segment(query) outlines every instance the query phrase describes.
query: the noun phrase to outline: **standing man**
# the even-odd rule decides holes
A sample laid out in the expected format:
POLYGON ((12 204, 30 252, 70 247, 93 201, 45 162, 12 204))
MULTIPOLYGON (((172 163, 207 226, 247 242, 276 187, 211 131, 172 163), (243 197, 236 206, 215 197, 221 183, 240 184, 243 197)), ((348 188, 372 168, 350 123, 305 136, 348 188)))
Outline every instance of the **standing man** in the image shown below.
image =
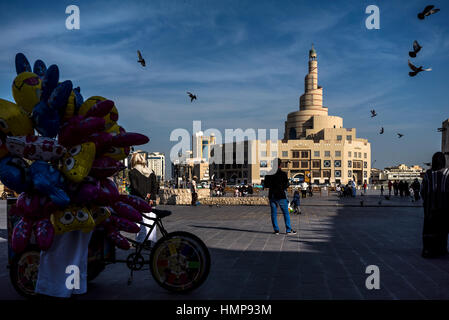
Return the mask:
POLYGON ((423 247, 422 256, 425 258, 432 258, 442 256, 448 253, 447 249, 449 218, 449 169, 445 167, 445 157, 442 152, 438 152, 433 155, 431 169, 426 171, 421 187, 421 195, 423 199, 424 213, 423 240, 423 247))
POLYGON ((393 184, 392 183, 390 179, 388 183, 389 197, 391 197, 391 193, 393 184))
POLYGON ((417 178, 415 178, 415 179, 411 186, 414 194, 414 200, 417 201, 418 201, 420 197, 419 193, 420 191, 420 187, 421 187, 419 182, 417 178))
POLYGON ((291 228, 289 211, 288 210, 288 202, 286 194, 289 184, 287 174, 280 169, 281 163, 281 159, 275 159, 277 162, 278 168, 275 174, 271 175, 267 175, 265 178, 264 188, 269 188, 269 194, 268 196, 270 204, 271 210, 271 218, 274 231, 274 234, 279 235, 279 227, 277 221, 277 207, 279 206, 283 212, 286 229, 286 234, 296 234, 297 232, 291 228))
POLYGON ((195 176, 193 176, 193 179, 191 183, 191 187, 192 201, 191 205, 194 206, 196 206, 198 197, 197 188, 197 177, 195 176))

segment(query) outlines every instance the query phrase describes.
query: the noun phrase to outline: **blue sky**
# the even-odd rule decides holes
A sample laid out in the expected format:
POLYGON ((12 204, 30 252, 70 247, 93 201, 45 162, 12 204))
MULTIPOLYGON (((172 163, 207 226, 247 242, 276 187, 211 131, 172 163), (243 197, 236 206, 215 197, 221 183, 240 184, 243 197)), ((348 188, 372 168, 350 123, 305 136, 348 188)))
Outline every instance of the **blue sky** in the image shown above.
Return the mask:
POLYGON ((441 149, 441 134, 436 130, 449 115, 448 99, 449 49, 449 7, 445 1, 431 1, 442 11, 422 22, 415 15, 427 5, 427 1, 415 0, 405 2, 380 0, 364 1, 333 0, 299 1, 175 1, 30 1, 0 2, 0 34, 2 53, 0 57, 0 97, 12 101, 11 84, 15 75, 14 57, 17 52, 24 52, 32 64, 38 58, 60 67, 61 80, 69 79, 79 86, 84 97, 101 95, 115 101, 119 111, 119 123, 128 131, 146 133, 152 140, 141 149, 169 153, 174 143, 169 140, 172 129, 183 128, 192 131, 192 120, 202 120, 203 129, 217 128, 224 132, 224 128, 277 128, 282 136, 287 113, 298 110, 298 100, 304 89, 308 51, 313 41, 318 54, 319 68, 319 85, 324 86, 324 105, 329 108, 329 114, 344 117, 344 127, 357 128, 357 136, 370 139, 375 167, 383 167, 400 163, 419 164, 430 161, 432 154, 441 149), (433 69, 414 78, 408 76, 408 52, 416 38, 424 48, 413 62, 433 69), (65 7, 71 4, 79 5, 81 13, 81 30, 65 29, 65 7), (380 30, 367 30, 365 26, 365 7, 375 3, 380 9, 380 30), (149 66, 142 68, 136 61, 136 49, 142 50, 149 66), (199 99, 191 104, 185 91, 195 92, 199 99), (374 107, 379 115, 372 119, 369 111, 374 107), (382 125, 385 129, 385 135, 377 134, 382 125), (400 141, 396 132, 406 134, 400 141))

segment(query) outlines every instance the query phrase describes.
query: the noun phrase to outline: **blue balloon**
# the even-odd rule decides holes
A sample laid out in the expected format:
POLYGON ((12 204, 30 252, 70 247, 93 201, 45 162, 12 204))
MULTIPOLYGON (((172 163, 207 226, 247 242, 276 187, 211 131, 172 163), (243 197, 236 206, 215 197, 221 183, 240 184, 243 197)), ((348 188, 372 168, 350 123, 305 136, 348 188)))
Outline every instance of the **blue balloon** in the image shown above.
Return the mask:
POLYGON ((52 92, 48 101, 48 105, 50 108, 59 112, 59 114, 63 114, 65 112, 65 108, 73 87, 71 80, 67 80, 63 82, 58 84, 57 86, 52 92))
POLYGON ((41 96, 40 100, 45 102, 49 99, 51 94, 56 87, 57 87, 59 79, 59 70, 57 66, 55 65, 51 65, 46 71, 46 72, 42 81, 42 89, 41 96))
POLYGON ((33 72, 39 76, 42 79, 45 75, 47 69, 45 64, 41 59, 40 61, 39 59, 35 61, 33 68, 33 72))
POLYGON ((35 161, 29 168, 30 176, 36 191, 46 195, 52 200, 52 202, 61 207, 67 206, 70 202, 70 198, 64 190, 64 186, 65 182, 64 178, 61 172, 48 163, 43 161, 35 161))
POLYGON ((15 63, 16 71, 17 75, 23 72, 31 72, 31 66, 28 60, 24 54, 22 53, 17 53, 15 57, 15 63))
POLYGON ((60 121, 60 116, 58 110, 53 109, 48 106, 44 101, 40 101, 33 109, 32 115, 31 117, 33 121, 35 129, 45 137, 54 138, 58 133, 60 125, 61 119, 60 121))
POLYGON ((30 190, 32 186, 30 178, 28 174, 29 169, 27 164, 22 158, 16 157, 8 156, 0 160, 0 179, 4 185, 8 188, 13 190, 18 193, 21 193, 30 190))

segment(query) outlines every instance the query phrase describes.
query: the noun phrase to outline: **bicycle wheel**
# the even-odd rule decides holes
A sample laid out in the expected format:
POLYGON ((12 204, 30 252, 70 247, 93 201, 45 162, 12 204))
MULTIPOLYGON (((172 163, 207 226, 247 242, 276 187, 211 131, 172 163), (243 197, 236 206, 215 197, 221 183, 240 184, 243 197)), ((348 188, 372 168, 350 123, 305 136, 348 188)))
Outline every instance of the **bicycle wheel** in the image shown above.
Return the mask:
POLYGON ((22 296, 29 299, 36 298, 35 288, 37 280, 38 273, 40 260, 40 249, 36 246, 29 246, 25 251, 15 256, 10 267, 10 279, 13 286, 16 291, 22 296))
POLYGON ((210 254, 204 242, 196 236, 187 232, 180 231, 171 233, 157 241, 150 255, 150 270, 153 277, 159 285, 168 290, 176 292, 187 292, 195 289, 201 285, 206 279, 209 273, 210 267, 210 254))

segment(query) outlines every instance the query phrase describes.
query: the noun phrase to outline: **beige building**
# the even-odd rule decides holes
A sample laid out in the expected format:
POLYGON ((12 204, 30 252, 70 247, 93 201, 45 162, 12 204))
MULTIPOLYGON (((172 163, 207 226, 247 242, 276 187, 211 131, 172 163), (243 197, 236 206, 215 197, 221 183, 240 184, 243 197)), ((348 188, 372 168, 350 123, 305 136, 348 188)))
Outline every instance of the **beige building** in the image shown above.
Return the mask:
POLYGON ((147 154, 147 161, 149 169, 153 171, 160 182, 161 181, 165 181, 165 156, 163 153, 157 152, 152 152, 147 154))
POLYGON ((371 168, 371 150, 370 143, 365 139, 357 137, 355 128, 343 128, 343 118, 328 115, 328 108, 323 106, 323 88, 318 85, 318 67, 317 54, 313 46, 309 53, 309 71, 305 78, 305 91, 299 100, 299 110, 289 113, 285 125, 284 139, 276 143, 257 141, 246 142, 245 149, 245 159, 249 159, 251 154, 254 160, 247 163, 216 164, 212 163, 211 169, 218 178, 234 180, 238 183, 261 183, 266 175, 272 171, 271 160, 278 156, 282 161, 282 168, 287 172, 290 179, 294 182, 306 181, 316 184, 329 183, 327 184, 344 183, 353 180, 358 184, 369 183, 371 168))
POLYGON ((449 169, 449 119, 448 119, 442 123, 442 152, 445 153, 446 157, 446 167, 448 167, 449 169))
POLYGON ((379 184, 385 184, 389 181, 395 182, 404 181, 411 183, 417 178, 420 182, 422 179, 422 177, 425 172, 425 169, 418 165, 408 166, 404 164, 401 164, 397 166, 387 167, 382 170, 374 169, 372 170, 373 178, 373 182, 379 184))

